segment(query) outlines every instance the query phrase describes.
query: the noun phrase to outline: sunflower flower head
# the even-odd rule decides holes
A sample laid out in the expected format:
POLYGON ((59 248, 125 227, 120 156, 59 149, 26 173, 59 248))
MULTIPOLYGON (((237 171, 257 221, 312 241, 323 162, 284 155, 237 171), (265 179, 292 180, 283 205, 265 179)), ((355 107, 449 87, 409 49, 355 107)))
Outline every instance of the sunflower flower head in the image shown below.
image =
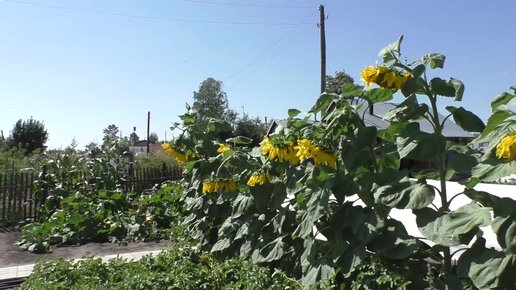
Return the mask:
POLYGON ((330 167, 334 169, 336 169, 337 165, 337 158, 334 153, 329 153, 324 151, 319 148, 316 148, 314 155, 314 160, 315 164, 320 165, 325 165, 330 167))
POLYGON ((267 183, 271 180, 271 176, 269 174, 265 173, 254 173, 249 179, 247 183, 247 184, 249 187, 253 187, 259 185, 263 185, 267 183))
POLYGON ((207 181, 203 182, 202 192, 206 195, 214 193, 229 193, 236 192, 237 190, 237 186, 235 181, 231 180, 210 180, 212 181, 207 181))
POLYGON ((496 156, 500 159, 506 159, 509 161, 515 161, 516 159, 516 134, 511 134, 506 136, 500 141, 496 147, 496 156))
POLYGON ((380 66, 376 67, 372 66, 367 66, 362 70, 361 75, 361 79, 366 85, 369 88, 371 84, 376 84, 384 88, 388 88, 398 90, 403 88, 407 82, 412 76, 408 71, 402 75, 397 71, 389 68, 385 66, 380 66))
POLYGON ((296 155, 296 150, 294 145, 292 141, 279 141, 275 140, 274 144, 268 137, 265 137, 263 141, 259 144, 263 147, 261 149, 262 155, 267 156, 269 160, 273 161, 276 160, 280 162, 287 162, 292 165, 296 165, 299 163, 299 159, 296 155))
POLYGON ((161 145, 163 149, 167 154, 175 159, 177 163, 181 164, 185 164, 188 160, 188 159, 185 154, 174 148, 169 144, 167 143, 165 143, 161 145))
POLYGON ((309 139, 302 139, 298 141, 296 147, 295 145, 296 153, 297 157, 301 160, 305 160, 308 159, 313 158, 314 149, 316 148, 309 139))
POLYGON ((220 143, 222 144, 219 144, 219 148, 217 149, 217 153, 222 154, 227 151, 231 149, 230 148, 228 145, 224 144, 220 143))

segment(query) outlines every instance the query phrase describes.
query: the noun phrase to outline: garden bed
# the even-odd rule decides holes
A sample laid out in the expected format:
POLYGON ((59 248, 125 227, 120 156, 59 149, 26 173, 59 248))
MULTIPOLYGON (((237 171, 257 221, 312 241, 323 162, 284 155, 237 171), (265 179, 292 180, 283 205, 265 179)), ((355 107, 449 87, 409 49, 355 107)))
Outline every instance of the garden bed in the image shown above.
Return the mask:
POLYGON ((6 233, 0 233, 0 253, 2 253, 0 260, 0 268, 10 267, 37 263, 42 260, 51 260, 59 258, 72 259, 80 258, 87 254, 92 254, 98 256, 135 252, 159 250, 169 248, 172 242, 168 241, 152 242, 131 242, 124 246, 110 243, 89 243, 81 245, 70 245, 62 247, 54 247, 52 253, 40 254, 36 254, 23 250, 14 244, 20 237, 21 232, 8 232, 6 233))

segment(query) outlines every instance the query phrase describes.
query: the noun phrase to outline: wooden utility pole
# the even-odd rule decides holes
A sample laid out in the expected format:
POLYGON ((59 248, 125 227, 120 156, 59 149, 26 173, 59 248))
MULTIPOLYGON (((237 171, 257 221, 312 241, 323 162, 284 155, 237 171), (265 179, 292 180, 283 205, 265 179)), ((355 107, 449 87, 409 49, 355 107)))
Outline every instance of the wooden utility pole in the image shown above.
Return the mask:
POLYGON ((148 112, 147 127, 147 145, 146 152, 149 153, 150 149, 150 139, 149 141, 150 137, 150 111, 148 112))
POLYGON ((326 75, 326 50, 325 29, 325 20, 324 5, 320 5, 319 7, 320 15, 320 21, 319 25, 320 31, 320 37, 321 59, 321 94, 325 91, 326 83, 325 79, 326 75))

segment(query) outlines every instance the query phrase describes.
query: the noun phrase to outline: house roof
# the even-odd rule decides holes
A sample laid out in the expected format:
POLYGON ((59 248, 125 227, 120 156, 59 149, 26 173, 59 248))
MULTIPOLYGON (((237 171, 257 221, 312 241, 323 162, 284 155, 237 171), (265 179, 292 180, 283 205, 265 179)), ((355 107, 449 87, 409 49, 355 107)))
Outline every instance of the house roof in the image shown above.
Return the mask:
MULTIPOLYGON (((396 104, 392 103, 379 103, 373 105, 373 113, 367 112, 363 114, 366 109, 366 106, 359 106, 358 113, 364 115, 364 124, 375 126, 379 129, 386 129, 390 124, 389 120, 384 119, 388 112, 396 108, 396 104)), ((442 133, 444 137, 451 138, 475 138, 472 134, 464 130, 452 121, 450 119, 446 119, 442 133)), ((266 134, 267 135, 277 132, 286 127, 288 122, 285 118, 281 120, 273 120, 267 129, 266 134)), ((425 119, 413 121, 419 123, 421 132, 433 133, 433 128, 430 122, 425 119)), ((439 120, 441 121, 445 119, 445 117, 439 113, 439 120)), ((331 111, 333 106, 330 104, 331 111)))
MULTIPOLYGON (((373 125, 380 129, 384 129, 389 126, 390 122, 384 119, 388 112, 396 108, 396 104, 392 103, 379 103, 373 105, 373 115, 368 112, 364 115, 364 121, 366 124, 373 125)), ((449 119, 446 119, 443 129, 442 134, 444 137, 453 138, 475 138, 472 134, 466 131, 449 119)), ((427 119, 422 119, 413 121, 419 123, 421 131, 429 133, 433 133, 434 131, 432 125, 427 119)), ((438 113, 441 123, 445 118, 442 114, 438 113)), ((359 109, 359 113, 363 113, 366 109, 365 106, 361 106, 364 107, 359 109)))

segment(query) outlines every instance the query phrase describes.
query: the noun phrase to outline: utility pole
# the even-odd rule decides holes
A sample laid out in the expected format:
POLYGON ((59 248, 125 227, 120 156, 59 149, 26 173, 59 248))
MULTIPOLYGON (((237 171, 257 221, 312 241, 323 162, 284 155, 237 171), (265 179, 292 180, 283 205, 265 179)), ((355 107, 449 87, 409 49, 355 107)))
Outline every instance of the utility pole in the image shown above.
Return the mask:
POLYGON ((149 153, 150 149, 150 139, 149 141, 150 137, 150 111, 148 112, 147 125, 147 146, 146 150, 147 154, 149 153))
POLYGON ((326 50, 325 29, 325 18, 324 5, 320 5, 319 7, 320 15, 320 21, 319 25, 320 31, 320 38, 321 60, 321 94, 325 91, 326 83, 325 79, 326 75, 326 50))

